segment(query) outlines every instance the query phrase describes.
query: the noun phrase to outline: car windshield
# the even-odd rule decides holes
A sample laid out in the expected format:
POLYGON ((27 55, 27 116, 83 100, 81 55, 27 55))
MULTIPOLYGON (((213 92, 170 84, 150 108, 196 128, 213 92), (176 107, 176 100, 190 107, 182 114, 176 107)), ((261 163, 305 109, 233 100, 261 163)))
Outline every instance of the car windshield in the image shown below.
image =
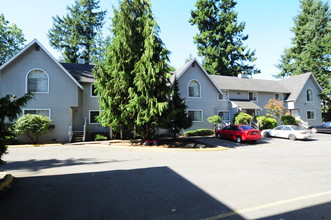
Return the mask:
POLYGON ((289 126, 294 130, 307 130, 305 128, 297 126, 289 126))
POLYGON ((245 125, 243 126, 239 126, 244 130, 250 130, 255 129, 250 126, 246 125, 245 125))

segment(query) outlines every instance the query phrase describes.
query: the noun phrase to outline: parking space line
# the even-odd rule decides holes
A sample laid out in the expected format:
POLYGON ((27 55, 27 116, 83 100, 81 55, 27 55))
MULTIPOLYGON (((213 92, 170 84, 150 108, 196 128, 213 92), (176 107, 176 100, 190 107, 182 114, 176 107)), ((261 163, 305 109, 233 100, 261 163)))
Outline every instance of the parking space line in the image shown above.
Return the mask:
POLYGON ((331 191, 328 191, 324 192, 308 195, 294 198, 283 200, 278 201, 262 205, 248 208, 234 211, 232 212, 225 213, 215 216, 206 218, 203 220, 213 220, 222 219, 228 217, 242 214, 246 213, 260 210, 268 208, 282 205, 295 202, 309 199, 323 196, 327 195, 331 195, 331 191))

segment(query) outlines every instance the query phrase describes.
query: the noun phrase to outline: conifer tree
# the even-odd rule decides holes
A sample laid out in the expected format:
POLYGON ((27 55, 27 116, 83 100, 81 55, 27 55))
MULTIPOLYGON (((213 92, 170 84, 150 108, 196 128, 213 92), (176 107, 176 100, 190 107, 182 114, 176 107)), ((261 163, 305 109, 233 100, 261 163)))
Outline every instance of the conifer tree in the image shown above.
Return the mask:
POLYGON ((320 0, 301 0, 300 8, 301 8, 300 12, 294 19, 294 26, 291 30, 294 34, 291 47, 285 50, 281 57, 280 63, 278 67, 281 71, 276 77, 280 78, 283 77, 301 74, 308 72, 312 72, 323 90, 321 97, 325 106, 328 102, 331 106, 330 100, 331 96, 331 73, 330 69, 331 63, 331 12, 328 4, 324 3, 320 0))
POLYGON ((261 72, 251 63, 256 60, 255 55, 255 51, 250 51, 243 43, 248 39, 248 35, 244 35, 243 33, 245 26, 245 22, 238 23, 237 18, 237 13, 233 10, 237 3, 233 0, 197 0, 195 5, 196 9, 191 12, 191 19, 188 21, 193 25, 197 25, 199 32, 194 38, 194 41, 198 49, 198 55, 203 58, 203 66, 208 73, 218 75, 237 76, 240 72, 249 75, 255 74, 261 72))
POLYGON ((185 100, 180 96, 179 89, 178 81, 175 79, 172 87, 172 91, 167 110, 164 113, 165 123, 163 127, 169 129, 172 133, 175 140, 177 135, 182 129, 186 129, 192 126, 192 121, 188 116, 186 112, 187 107, 185 103, 185 100))
POLYGON ((104 126, 109 126, 115 129, 120 129, 124 127, 137 128, 145 138, 150 138, 155 130, 160 117, 167 105, 167 97, 169 94, 169 86, 168 71, 169 73, 168 56, 169 52, 165 47, 158 34, 159 28, 153 16, 149 0, 123 0, 120 4, 118 10, 114 9, 113 27, 111 31, 113 37, 107 45, 103 59, 98 63, 94 69, 94 73, 96 80, 95 84, 100 106, 102 110, 99 117, 99 122, 104 126))
POLYGON ((67 6, 68 14, 65 16, 57 16, 53 17, 53 27, 49 30, 48 35, 49 40, 52 47, 62 52, 66 62, 77 63, 80 57, 85 59, 87 63, 94 60, 94 57, 99 55, 97 49, 100 37, 98 34, 100 33, 104 22, 106 11, 97 11, 100 7, 98 6, 99 2, 98 0, 75 0, 75 5, 67 6))
POLYGON ((3 14, 0 13, 0 66, 3 64, 20 50, 24 45, 25 40, 24 37, 22 30, 18 28, 15 24, 9 24, 9 21, 6 20, 3 14))

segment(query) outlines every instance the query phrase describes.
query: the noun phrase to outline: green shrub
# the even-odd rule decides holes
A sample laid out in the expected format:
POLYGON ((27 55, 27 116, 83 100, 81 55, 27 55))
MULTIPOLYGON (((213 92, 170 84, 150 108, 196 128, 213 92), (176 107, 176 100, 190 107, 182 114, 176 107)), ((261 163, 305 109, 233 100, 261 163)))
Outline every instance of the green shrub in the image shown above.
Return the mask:
POLYGON ((240 112, 241 113, 237 114, 234 120, 234 124, 239 124, 248 125, 251 119, 252 120, 253 118, 254 117, 246 113, 240 112))
POLYGON ((219 125, 222 121, 222 118, 218 115, 214 115, 212 116, 207 118, 208 122, 212 123, 214 126, 215 130, 217 129, 218 123, 219 125))
POLYGON ((272 129, 276 127, 277 125, 277 120, 273 118, 271 118, 264 116, 259 116, 258 118, 257 116, 257 121, 261 130, 266 129, 272 129))
POLYGON ((283 115, 281 116, 281 120, 283 124, 284 125, 297 125, 297 121, 295 117, 291 115, 283 115))
POLYGON ((94 140, 97 141, 107 140, 107 137, 102 135, 103 134, 96 134, 94 140))
POLYGON ((214 130, 208 129, 200 129, 196 130, 193 130, 184 132, 184 135, 187 136, 191 137, 192 136, 201 136, 212 135, 214 134, 214 130))

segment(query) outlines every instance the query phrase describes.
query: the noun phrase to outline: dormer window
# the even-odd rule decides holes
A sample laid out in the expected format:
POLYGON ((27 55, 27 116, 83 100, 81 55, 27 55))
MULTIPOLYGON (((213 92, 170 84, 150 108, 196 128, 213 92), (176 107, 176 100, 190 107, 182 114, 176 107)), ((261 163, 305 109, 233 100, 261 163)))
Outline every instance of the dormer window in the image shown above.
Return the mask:
POLYGON ((254 102, 258 101, 258 93, 256 92, 249 92, 249 100, 254 102))
POLYGON ((200 84, 199 82, 195 80, 191 80, 188 84, 188 97, 199 98, 201 97, 201 91, 200 84))
POLYGON ((307 89, 306 96, 307 94, 307 101, 313 101, 313 91, 311 89, 307 89))
POLYGON ((30 91, 36 93, 47 93, 49 92, 49 88, 48 77, 47 73, 41 70, 37 69, 30 71, 27 75, 27 92, 30 91))

